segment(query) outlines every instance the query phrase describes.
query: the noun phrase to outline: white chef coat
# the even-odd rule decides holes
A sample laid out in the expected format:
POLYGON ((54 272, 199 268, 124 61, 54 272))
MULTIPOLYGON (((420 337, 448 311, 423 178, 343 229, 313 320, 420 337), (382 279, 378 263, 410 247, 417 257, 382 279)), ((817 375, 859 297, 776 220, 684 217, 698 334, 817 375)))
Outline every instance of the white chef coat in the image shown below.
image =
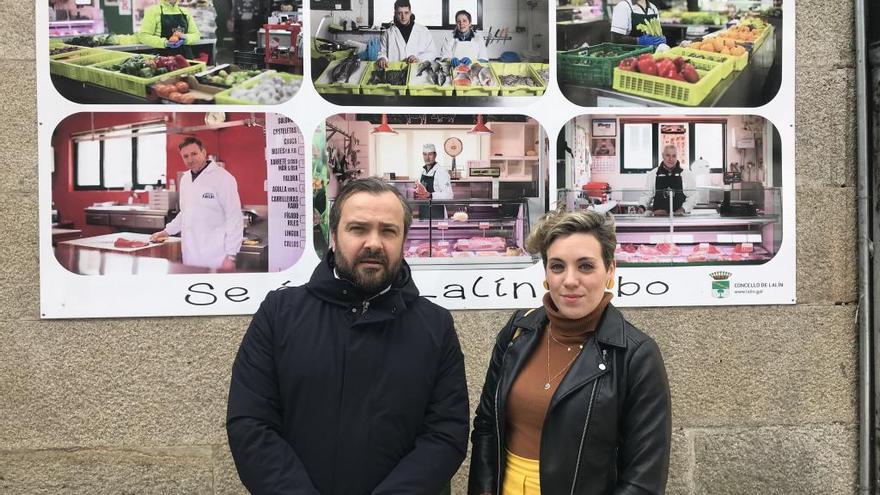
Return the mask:
POLYGON ((453 195, 450 174, 438 164, 435 164, 430 170, 426 172, 423 166, 421 170, 422 175, 430 176, 434 177, 433 187, 434 191, 430 198, 440 200, 453 199, 453 195))
POLYGON ((380 45, 377 59, 385 59, 391 62, 404 61, 410 56, 414 56, 421 61, 426 60, 432 60, 437 57, 437 51, 432 37, 427 27, 420 24, 414 24, 407 43, 397 26, 393 25, 384 31, 380 37, 380 45))
POLYGON ((191 171, 181 177, 179 201, 181 210, 176 217, 166 225, 165 230, 170 235, 181 233, 182 255, 184 265, 219 268, 227 256, 235 256, 239 252, 243 238, 243 224, 240 199, 235 178, 227 171, 210 161, 193 182, 191 171))
POLYGON ((475 62, 479 60, 488 61, 488 55, 485 43, 485 38, 476 32, 470 41, 461 41, 456 38, 455 34, 451 32, 445 38, 440 57, 444 59, 456 58, 461 59, 465 57, 469 58, 475 62))
MULTIPOLYGON (((681 208, 687 213, 690 213, 696 205, 697 196, 696 191, 696 181, 693 174, 685 165, 681 171, 682 185, 682 191, 686 198, 681 208)), ((643 207, 648 208, 655 194, 655 190, 657 175, 660 165, 645 174, 645 184, 639 202, 643 207)), ((669 206, 664 206, 654 205, 654 208, 665 210, 669 206)))

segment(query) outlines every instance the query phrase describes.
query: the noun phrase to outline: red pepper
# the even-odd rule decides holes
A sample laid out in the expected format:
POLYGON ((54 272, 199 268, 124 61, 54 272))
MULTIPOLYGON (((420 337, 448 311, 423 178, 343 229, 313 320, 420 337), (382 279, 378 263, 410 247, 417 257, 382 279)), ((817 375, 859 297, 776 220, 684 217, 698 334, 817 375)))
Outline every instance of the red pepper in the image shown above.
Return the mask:
POLYGON ((657 64, 651 59, 641 59, 638 63, 638 68, 639 72, 650 75, 658 76, 658 71, 657 64))
POLYGON ((618 66, 621 70, 630 71, 636 71, 637 59, 633 57, 622 59, 618 66))

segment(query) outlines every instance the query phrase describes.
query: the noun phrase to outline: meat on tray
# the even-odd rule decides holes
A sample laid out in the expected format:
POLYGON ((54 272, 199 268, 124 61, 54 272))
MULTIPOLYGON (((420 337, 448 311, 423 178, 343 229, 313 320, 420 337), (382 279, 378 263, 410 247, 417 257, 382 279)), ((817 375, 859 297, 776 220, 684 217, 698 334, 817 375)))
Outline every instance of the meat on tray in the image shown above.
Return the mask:
POLYGON ((618 247, 621 251, 628 253, 634 253, 638 251, 640 247, 635 244, 619 244, 618 247))
POLYGON ((754 247, 752 243, 742 243, 735 246, 733 250, 734 253, 747 254, 754 252, 754 247))
POLYGON ((137 248, 149 246, 149 242, 131 240, 120 237, 114 242, 114 246, 118 248, 137 248))
POLYGON ((701 243, 693 249, 692 254, 700 253, 711 254, 719 254, 722 252, 716 246, 709 243, 701 243))
POLYGON ((458 240, 455 245, 455 251, 505 251, 507 242, 505 238, 499 237, 475 237, 473 238, 467 238, 458 240))
POLYGON ((445 241, 440 241, 432 244, 426 242, 417 244, 408 248, 409 256, 422 257, 449 257, 449 242, 445 241))
POLYGON ((657 251, 661 253, 661 254, 675 256, 681 254, 681 248, 676 245, 677 244, 671 243, 658 243, 656 246, 657 251))
POLYGON ((657 248, 646 244, 642 244, 638 246, 637 252, 642 255, 656 256, 656 255, 660 254, 657 248))

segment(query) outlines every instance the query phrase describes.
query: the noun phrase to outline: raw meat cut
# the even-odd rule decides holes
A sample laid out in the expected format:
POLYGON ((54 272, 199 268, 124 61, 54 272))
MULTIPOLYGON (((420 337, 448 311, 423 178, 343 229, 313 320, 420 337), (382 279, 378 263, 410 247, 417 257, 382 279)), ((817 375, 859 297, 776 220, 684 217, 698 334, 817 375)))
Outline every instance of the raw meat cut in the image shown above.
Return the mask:
POLYGON ((695 251, 695 252, 691 254, 687 257, 687 261, 690 262, 700 262, 707 261, 707 257, 704 253, 699 251, 695 251))
POLYGON ((638 253, 645 255, 651 255, 655 256, 659 254, 658 249, 652 246, 643 244, 638 246, 638 253))
POLYGON ((658 243, 656 246, 657 251, 663 254, 667 255, 676 256, 680 254, 681 250, 676 244, 672 243, 658 243))
POLYGON ((639 248, 637 245, 633 244, 621 244, 623 245, 618 245, 622 251, 629 253, 633 253, 638 252, 639 248))
POLYGON ((150 244, 147 242, 130 240, 120 237, 114 242, 114 246, 120 248, 136 248, 145 247, 150 244))
POLYGON ((734 247, 733 252, 738 253, 745 254, 754 252, 754 247, 752 243, 741 243, 734 247))
POLYGON ((692 252, 693 254, 700 253, 715 254, 719 254, 720 250, 715 246, 709 243, 700 243, 692 252))
POLYGON ((458 240, 455 245, 455 250, 460 251, 501 251, 506 249, 506 239, 501 237, 476 237, 472 238, 467 238, 458 240))

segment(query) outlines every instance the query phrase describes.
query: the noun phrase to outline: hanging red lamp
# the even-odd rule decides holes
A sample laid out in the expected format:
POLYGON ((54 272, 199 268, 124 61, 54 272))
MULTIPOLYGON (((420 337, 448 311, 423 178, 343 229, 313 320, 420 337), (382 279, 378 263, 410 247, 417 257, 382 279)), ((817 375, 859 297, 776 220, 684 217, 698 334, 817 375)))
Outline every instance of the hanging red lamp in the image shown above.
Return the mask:
POLYGON ((467 133, 472 134, 493 134, 493 131, 484 124, 483 115, 479 113, 476 117, 476 123, 474 127, 467 133))
POLYGON ((385 133, 398 134, 398 132, 393 129, 388 123, 387 114, 382 114, 381 118, 381 122, 372 132, 372 134, 381 133, 385 133))

